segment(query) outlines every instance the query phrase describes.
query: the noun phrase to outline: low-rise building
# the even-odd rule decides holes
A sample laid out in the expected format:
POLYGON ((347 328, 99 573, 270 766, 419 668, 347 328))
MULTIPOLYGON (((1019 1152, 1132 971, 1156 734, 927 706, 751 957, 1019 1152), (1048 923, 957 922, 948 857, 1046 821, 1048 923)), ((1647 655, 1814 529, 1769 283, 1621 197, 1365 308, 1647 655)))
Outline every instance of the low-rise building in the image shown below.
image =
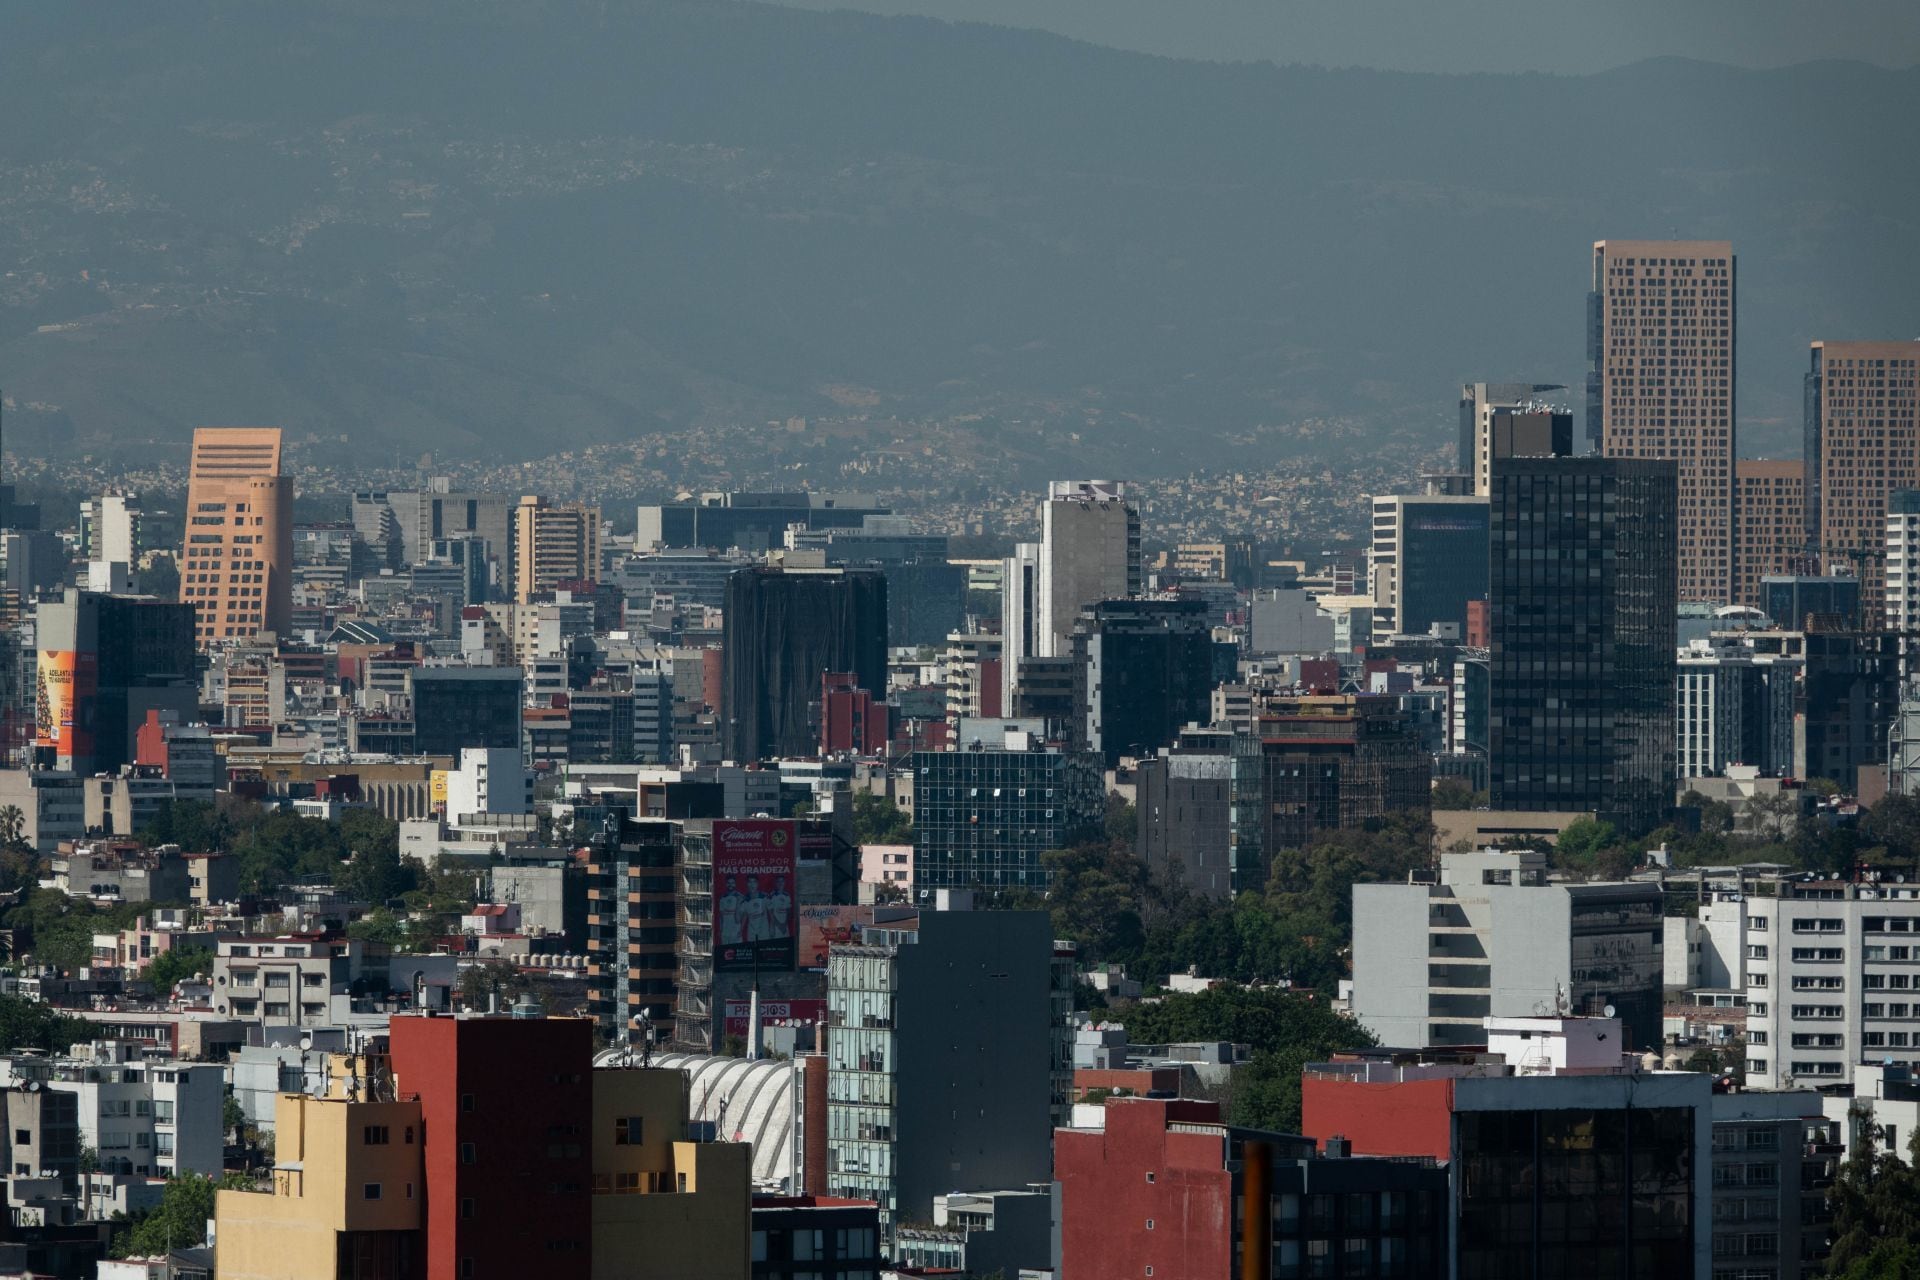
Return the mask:
POLYGON ((1548 884, 1545 855, 1526 850, 1443 854, 1437 883, 1354 885, 1354 1015, 1386 1044, 1409 1047, 1479 1044, 1485 1018, 1564 1014, 1618 1015, 1633 1050, 1661 1044, 1664 924, 1661 887, 1650 882, 1548 884))

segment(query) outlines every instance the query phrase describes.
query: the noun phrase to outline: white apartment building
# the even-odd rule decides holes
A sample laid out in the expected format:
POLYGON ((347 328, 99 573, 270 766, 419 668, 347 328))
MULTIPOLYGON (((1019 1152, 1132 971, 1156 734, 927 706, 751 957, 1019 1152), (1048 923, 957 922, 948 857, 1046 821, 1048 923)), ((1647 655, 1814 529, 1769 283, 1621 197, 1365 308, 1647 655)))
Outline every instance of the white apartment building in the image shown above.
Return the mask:
POLYGON ((221 939, 215 960, 213 982, 215 1011, 221 1015, 254 1020, 273 1025, 314 1026, 344 1023, 350 1012, 349 984, 352 977, 352 954, 363 944, 298 935, 278 937, 242 937, 221 939))
POLYGON ((457 822, 467 814, 526 814, 532 812, 533 792, 533 775, 524 767, 519 748, 461 748, 459 767, 446 773, 446 813, 451 821, 457 822))
POLYGON ((0 1085, 37 1081, 47 1090, 75 1096, 80 1143, 97 1151, 101 1172, 165 1178, 177 1172, 219 1176, 223 1165, 225 1070, 221 1065, 142 1057, 142 1045, 123 1041, 102 1041, 77 1047, 74 1057, 0 1060, 0 1085))
POLYGON ((1833 1087, 1851 1083, 1858 1063, 1912 1065, 1920 1060, 1920 885, 1830 882, 1782 883, 1779 897, 1747 900, 1747 1088, 1833 1087))

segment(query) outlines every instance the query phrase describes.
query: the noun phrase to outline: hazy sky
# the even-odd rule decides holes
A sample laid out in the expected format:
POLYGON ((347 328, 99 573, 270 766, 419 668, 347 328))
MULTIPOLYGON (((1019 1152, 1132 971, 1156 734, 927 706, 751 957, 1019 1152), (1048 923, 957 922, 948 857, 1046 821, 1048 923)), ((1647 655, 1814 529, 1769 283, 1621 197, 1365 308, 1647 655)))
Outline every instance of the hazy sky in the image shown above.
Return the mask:
POLYGON ((803 7, 923 15, 1037 28, 1116 47, 1184 57, 1251 60, 1424 71, 1531 71, 1585 74, 1656 56, 1679 56, 1760 67, 1836 58, 1857 59, 1897 68, 1920 64, 1920 0, 785 0, 803 7))

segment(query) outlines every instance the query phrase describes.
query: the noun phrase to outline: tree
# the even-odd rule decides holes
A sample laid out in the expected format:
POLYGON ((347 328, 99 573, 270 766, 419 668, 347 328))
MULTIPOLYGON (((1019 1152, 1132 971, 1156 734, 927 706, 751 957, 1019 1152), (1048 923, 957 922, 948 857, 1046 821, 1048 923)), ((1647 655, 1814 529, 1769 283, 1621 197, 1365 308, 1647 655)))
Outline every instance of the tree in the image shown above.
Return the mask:
POLYGON ((48 1005, 11 996, 0 996, 0 1053, 10 1053, 23 1048, 37 1049, 48 1054, 62 1054, 68 1052, 73 1044, 89 1042, 94 1034, 94 1025, 85 1019, 64 1014, 48 1005))
POLYGON ((1614 842, 1616 831, 1612 824, 1603 820, 1581 817, 1568 824, 1555 843, 1556 853, 1570 860, 1591 860, 1614 842))
POLYGON ((860 790, 853 795, 853 822, 854 842, 858 844, 906 844, 912 841, 912 826, 910 818, 889 798, 860 790))
POLYGON ((25 818, 23 810, 17 805, 9 804, 0 808, 0 843, 10 848, 24 842, 25 818))
POLYGON ((1912 1165, 1880 1147, 1870 1107, 1855 1105, 1847 1118, 1854 1134, 1851 1152, 1827 1194, 1833 1217, 1828 1274, 1835 1276, 1878 1276, 1903 1274, 1887 1268, 1899 1265, 1902 1245, 1911 1261, 1911 1251, 1920 1248, 1920 1171, 1920 1133, 1908 1140, 1912 1165))
POLYGON ((111 1250, 113 1257, 164 1256, 170 1249, 198 1246, 205 1240, 207 1223, 213 1216, 217 1191, 225 1189, 250 1190, 253 1183, 243 1175, 225 1174, 218 1179, 190 1174, 181 1174, 168 1179, 161 1202, 158 1207, 129 1221, 127 1230, 115 1234, 111 1250))
POLYGON ((212 975, 214 955, 210 948, 199 946, 177 946, 161 952, 153 958, 142 975, 158 992, 168 992, 180 981, 202 974, 212 975))
POLYGON ((1911 863, 1920 860, 1920 796, 1896 793, 1887 795, 1874 805, 1862 822, 1862 834, 1867 844, 1883 847, 1888 862, 1911 863))
POLYGON ((1781 788, 1770 792, 1761 792, 1747 798, 1742 807, 1742 814, 1753 828, 1778 838, 1784 834, 1786 821, 1799 810, 1798 793, 1781 788))
POLYGON ((1469 810, 1475 808, 1482 798, 1465 779, 1454 777, 1443 777, 1433 784, 1431 800, 1433 809, 1445 811, 1469 810))
POLYGON ((1135 848, 1138 836, 1139 819, 1136 807, 1116 796, 1109 796, 1104 824, 1104 834, 1109 845, 1117 849, 1130 850, 1135 848))
POLYGON ((1234 1070, 1229 1116, 1233 1123, 1284 1132, 1298 1132, 1301 1125, 1301 1072, 1308 1063, 1324 1060, 1336 1052, 1372 1046, 1378 1042, 1363 1026, 1310 995, 1223 985, 1195 995, 1172 995, 1156 1003, 1135 1005, 1119 1016, 1136 1044, 1223 1040, 1248 1045, 1253 1051, 1250 1061, 1234 1070))

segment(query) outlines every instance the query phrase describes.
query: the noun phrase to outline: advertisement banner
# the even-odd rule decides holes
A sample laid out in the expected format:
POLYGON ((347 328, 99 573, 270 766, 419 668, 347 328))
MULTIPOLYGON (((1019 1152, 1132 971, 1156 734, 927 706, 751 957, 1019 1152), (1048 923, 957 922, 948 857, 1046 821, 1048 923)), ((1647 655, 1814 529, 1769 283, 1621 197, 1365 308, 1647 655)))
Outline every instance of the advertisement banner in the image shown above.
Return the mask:
POLYGON ((93 717, 97 691, 97 655, 66 650, 42 650, 37 654, 36 745, 53 748, 61 766, 70 768, 76 760, 90 761, 94 753, 93 717))
POLYGON ((717 971, 792 971, 796 960, 795 825, 791 819, 746 819, 713 822, 714 966, 717 971))
MULTIPOLYGON (((762 999, 760 1010, 760 1021, 763 1028, 776 1025, 822 1022, 826 1019, 826 1001, 817 999, 775 1000, 762 999)), ((723 1033, 728 1036, 747 1037, 752 1002, 745 999, 730 999, 725 1002, 723 1033)))
POLYGON ((807 905, 799 908, 799 968, 823 971, 827 968, 831 944, 856 942, 861 925, 872 923, 872 908, 853 905, 807 905))
POLYGON ((449 797, 449 770, 431 770, 430 775, 430 806, 444 809, 449 797))

